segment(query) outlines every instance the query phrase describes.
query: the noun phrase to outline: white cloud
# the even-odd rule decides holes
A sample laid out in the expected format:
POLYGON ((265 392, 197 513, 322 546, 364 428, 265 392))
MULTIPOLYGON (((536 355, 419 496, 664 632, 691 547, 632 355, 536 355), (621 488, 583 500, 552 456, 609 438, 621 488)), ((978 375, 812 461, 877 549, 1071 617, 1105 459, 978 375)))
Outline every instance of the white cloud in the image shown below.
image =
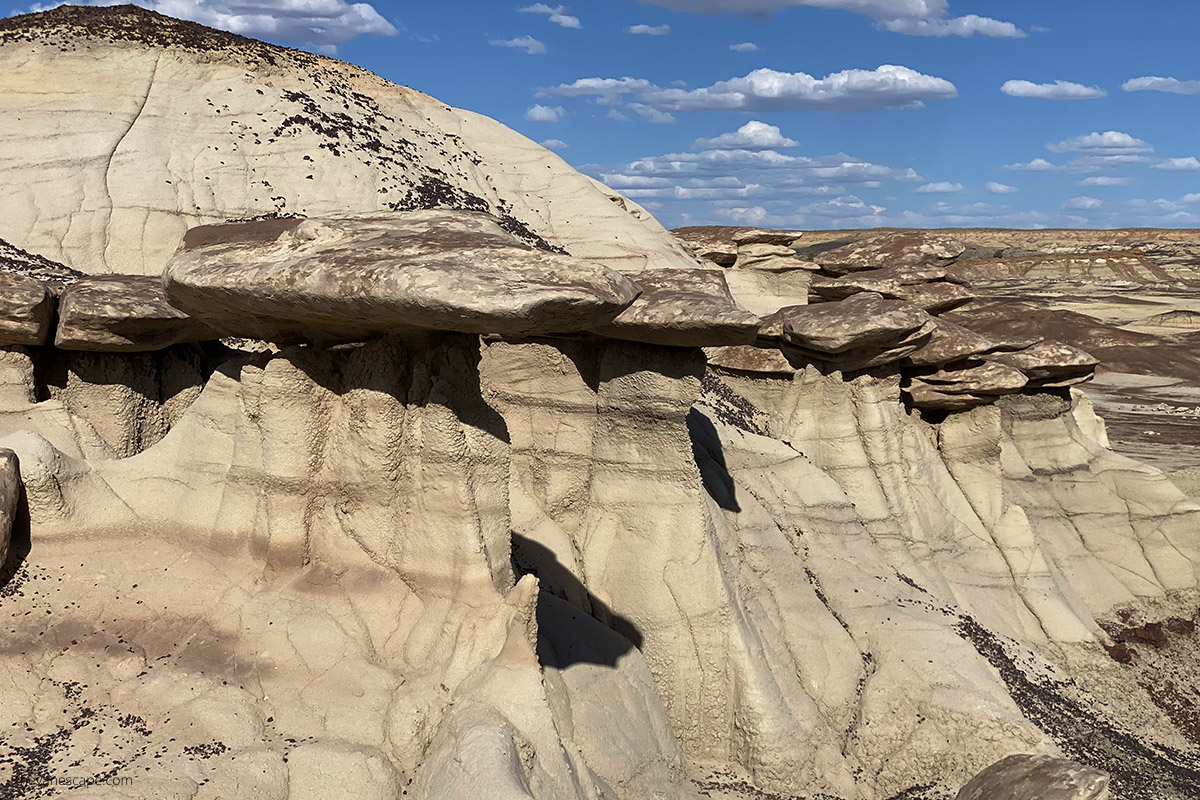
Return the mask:
POLYGON ((924 184, 914 190, 916 193, 925 194, 935 194, 963 192, 964 186, 960 183, 955 183, 943 181, 924 184))
POLYGON ((756 52, 760 49, 754 42, 742 42, 731 45, 729 49, 732 51, 744 53, 756 52))
POLYGON ((1125 132, 1111 131, 1095 132, 1075 137, 1056 143, 1047 143, 1046 148, 1055 153, 1076 152, 1094 155, 1111 156, 1154 152, 1154 146, 1125 132))
POLYGON ((1058 80, 1053 83, 1039 84, 1024 80, 1008 80, 1001 87, 1001 92, 1011 97, 1030 98, 1052 100, 1068 100, 1099 99, 1107 96, 1106 92, 1099 87, 1058 80))
POLYGON ((560 139, 552 138, 540 142, 541 146, 551 150, 563 150, 569 147, 567 143, 560 139))
POLYGON ((1170 158, 1153 165, 1152 168, 1157 170, 1175 172, 1183 172, 1200 171, 1200 161, 1195 156, 1182 158, 1170 158))
POLYGON ((669 113, 656 108, 652 106, 640 103, 629 103, 627 107, 646 120, 650 122, 659 124, 676 122, 675 117, 669 113))
POLYGON ((549 21, 564 28, 581 29, 581 24, 577 17, 564 14, 568 8, 561 5, 553 7, 543 3, 536 3, 517 10, 522 13, 528 13, 539 14, 547 16, 549 21))
POLYGON ((1182 81, 1172 77, 1147 76, 1126 80, 1121 87, 1125 92, 1144 91, 1153 91, 1176 94, 1189 95, 1200 93, 1200 80, 1192 80, 1182 81))
POLYGON ((1018 38, 1026 35, 1013 24, 972 14, 962 17, 949 17, 948 0, 645 0, 651 3, 681 11, 701 13, 731 12, 763 16, 789 7, 802 6, 840 10, 863 14, 873 18, 880 28, 903 34, 927 36, 971 36, 976 35, 1000 38, 1018 38))
POLYGON ((710 139, 697 139, 695 145, 698 149, 749 150, 760 150, 798 147, 799 143, 782 135, 779 128, 753 119, 734 132, 726 133, 710 139))
MULTIPOLYGON (((309 45, 326 54, 334 52, 336 46, 364 34, 390 36, 397 35, 397 28, 368 3, 350 3, 343 0, 125 0, 160 13, 243 35, 309 45)), ((73 0, 82 5, 113 5, 117 0, 73 0)), ((63 3, 48 3, 32 7, 36 11, 54 7, 63 3)))
POLYGON ((560 106, 550 106, 535 104, 526 110, 524 117, 526 121, 538 123, 556 123, 560 121, 565 113, 565 109, 560 106))
POLYGON ((1019 191, 1017 187, 997 182, 991 181, 986 184, 985 187, 988 192, 995 194, 1008 194, 1015 193, 1019 191))
POLYGON ((606 116, 610 119, 621 122, 626 122, 631 121, 629 117, 617 109, 609 109, 606 116))
POLYGON ((947 37, 951 36, 968 37, 976 35, 993 38, 1022 39, 1027 35, 1012 23, 972 14, 961 17, 937 19, 906 17, 881 21, 877 24, 882 29, 903 34, 934 37, 947 37))
POLYGON ((1112 187, 1125 186, 1132 183, 1134 179, 1126 177, 1104 176, 1094 176, 1085 178, 1078 182, 1078 185, 1082 187, 1112 187))
POLYGON ((645 102, 674 111, 748 111, 752 112, 798 110, 860 111, 920 107, 925 100, 937 100, 957 97, 957 90, 950 81, 920 73, 903 66, 884 65, 874 70, 847 70, 819 79, 802 72, 790 73, 766 69, 755 70, 743 77, 731 79, 693 90, 667 89, 653 90, 642 94, 645 102))
POLYGON ((625 28, 625 32, 632 34, 639 35, 660 36, 668 34, 671 30, 670 25, 665 24, 656 26, 652 26, 644 24, 639 24, 625 28))
POLYGON ((1095 198, 1085 196, 1081 196, 1070 199, 1062 207, 1067 210, 1090 210, 1099 208, 1103 205, 1103 201, 1095 198))
POLYGON ((489 40, 491 45, 525 50, 528 55, 543 54, 547 52, 545 44, 531 36, 526 35, 507 40, 489 40))
POLYGON ((924 100, 950 99, 958 95, 952 82, 901 66, 883 65, 874 70, 847 70, 819 79, 805 73, 789 73, 766 69, 755 70, 743 77, 734 78, 697 89, 661 88, 644 79, 582 78, 571 83, 543 89, 537 95, 585 96, 593 95, 610 104, 616 104, 624 94, 636 93, 639 102, 666 111, 745 111, 750 112, 796 110, 859 111, 921 107, 924 100))
POLYGON ((1200 202, 1200 193, 1189 193, 1182 198, 1182 202, 1189 203, 1200 202))
POLYGON ((1004 169, 1012 171, 1039 172, 1049 172, 1066 171, 1063 166, 1053 164, 1045 159, 1039 158, 1035 158, 1029 162, 1004 165, 1004 169))

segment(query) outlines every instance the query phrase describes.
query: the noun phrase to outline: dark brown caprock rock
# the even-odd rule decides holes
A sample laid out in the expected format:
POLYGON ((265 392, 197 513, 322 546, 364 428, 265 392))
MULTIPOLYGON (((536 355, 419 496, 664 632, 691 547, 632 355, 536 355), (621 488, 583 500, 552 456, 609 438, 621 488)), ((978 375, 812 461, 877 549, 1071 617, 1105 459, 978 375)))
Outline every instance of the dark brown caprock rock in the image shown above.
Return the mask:
POLYGON ((45 284, 34 278, 8 272, 0 272, 0 346, 29 345, 45 345, 52 334, 52 314, 54 298, 45 284))
POLYGON ((0 447, 0 567, 5 563, 11 541, 11 535, 21 490, 21 485, 17 455, 11 450, 0 447))
POLYGON ((931 332, 934 324, 930 316, 919 308, 902 301, 885 299, 877 293, 860 293, 840 302, 790 307, 781 310, 781 337, 789 344, 819 353, 838 354, 854 349, 875 348, 882 350, 920 331, 931 332))
POLYGON ((837 275, 887 267, 914 266, 944 266, 952 262, 965 252, 965 246, 956 239, 942 234, 917 231, 902 231, 866 238, 821 253, 814 258, 826 272, 837 275))
POLYGON ((171 304, 228 335, 282 342, 351 342, 391 333, 431 330, 516 336, 582 332, 610 322, 639 295, 638 286, 622 275, 597 263, 529 246, 503 229, 497 219, 481 212, 437 210, 232 224, 191 230, 162 278, 171 304))
POLYGON ((995 350, 998 344, 991 339, 961 326, 943 319, 935 319, 935 327, 927 344, 907 358, 905 365, 918 367, 941 366, 995 350))
POLYGON ((750 229, 737 232, 733 236, 733 242, 740 248, 747 245, 763 244, 767 245, 788 246, 794 243, 803 236, 803 232, 799 231, 768 229, 750 229))
POLYGON ((643 271, 630 276, 642 291, 636 300, 610 323, 595 328, 594 332, 607 337, 668 346, 707 347, 748 344, 755 340, 760 318, 736 304, 728 288, 723 270, 692 270, 667 269, 643 271))
POLYGON ((985 769, 960 790, 955 800, 1107 800, 1109 796, 1109 774, 1070 760, 1043 755, 1012 755, 985 769))
POLYGON ((222 336, 204 323, 171 306, 164 296, 161 281, 157 276, 110 275, 82 279, 65 289, 60 299, 58 326, 54 343, 59 349, 107 352, 142 352, 164 349, 176 344, 214 340, 222 336))
POLYGON ((1029 378, 1031 387, 1052 388, 1061 388, 1084 382, 1091 379, 1099 362, 1089 354, 1077 348, 1054 341, 1044 341, 1023 350, 995 355, 994 360, 1019 369, 1029 378))

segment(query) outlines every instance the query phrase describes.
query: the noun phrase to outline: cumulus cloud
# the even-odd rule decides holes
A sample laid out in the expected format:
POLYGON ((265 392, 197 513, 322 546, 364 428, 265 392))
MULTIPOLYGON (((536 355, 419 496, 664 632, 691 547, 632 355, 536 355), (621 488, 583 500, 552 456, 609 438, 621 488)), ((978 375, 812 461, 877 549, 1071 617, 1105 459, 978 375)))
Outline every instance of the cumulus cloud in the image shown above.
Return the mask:
POLYGON ((1011 23, 971 14, 963 17, 949 17, 948 0, 645 0, 651 3, 681 11, 702 13, 732 12, 762 16, 790 7, 801 6, 840 10, 863 14, 872 18, 881 29, 904 34, 926 36, 982 36, 998 38, 1019 38, 1025 36, 1024 32, 1011 23))
POLYGON ((1083 179, 1077 183, 1082 187, 1114 187, 1130 185, 1133 181, 1133 178, 1110 176, 1092 176, 1083 179))
POLYGON ((1171 77, 1146 76, 1130 79, 1124 82, 1121 87, 1125 92, 1144 91, 1152 91, 1185 95, 1200 94, 1200 80, 1188 80, 1184 81, 1171 77))
POLYGON ((1152 168, 1157 170, 1175 172, 1185 172, 1200 171, 1200 161, 1195 156, 1182 158, 1170 158, 1153 165, 1152 168))
POLYGON ((882 29, 903 34, 943 38, 951 36, 968 37, 977 35, 992 38, 1022 39, 1027 35, 1012 23, 971 14, 962 17, 938 19, 907 17, 880 21, 877 26, 882 29))
POLYGON ((1095 198, 1084 196, 1075 197, 1063 204, 1063 208, 1067 210, 1090 210, 1098 208, 1103 205, 1103 201, 1095 198))
POLYGON ((1030 98, 1052 100, 1076 100, 1105 98, 1108 94, 1098 86, 1087 86, 1080 84, 1061 80, 1057 80, 1053 83, 1038 84, 1025 80, 1008 80, 1001 87, 1001 92, 1011 97, 1030 98))
POLYGON ((565 113, 565 109, 560 106, 550 106, 535 104, 526 110, 524 117, 526 121, 538 123, 556 123, 560 121, 565 113))
MULTIPOLYGON (((312 45, 323 52, 332 53, 336 46, 363 34, 395 36, 398 30, 369 3, 349 3, 344 0, 123 0, 160 13, 247 36, 312 45)), ((82 5, 114 5, 119 0, 72 0, 82 5)), ((63 3, 48 3, 32 7, 37 12, 63 3)))
POLYGON ((805 73, 787 73, 764 68, 753 71, 746 76, 718 82, 710 86, 690 90, 658 87, 643 79, 629 78, 581 78, 572 83, 541 89, 538 95, 582 96, 593 95, 610 104, 616 104, 624 94, 636 94, 638 102, 666 111, 682 112, 705 111, 735 111, 756 112, 798 110, 855 111, 922 107, 925 100, 939 100, 957 97, 957 89, 951 82, 901 66, 883 65, 874 70, 846 70, 819 79, 805 73))
POLYGON ((729 49, 732 51, 744 53, 756 52, 760 49, 754 42, 742 42, 731 45, 729 49))
POLYGON ((1100 156, 1116 156, 1154 152, 1154 146, 1127 133, 1112 130, 1103 132, 1095 132, 1067 139, 1061 142, 1045 144, 1047 149, 1055 153, 1076 152, 1100 156))
POLYGON ((696 139, 695 145, 699 149, 736 150, 760 150, 798 147, 799 143, 782 135, 779 127, 758 121, 752 120, 733 132, 726 133, 713 138, 696 139))
POLYGON ((545 15, 550 22, 564 28, 581 29, 581 24, 577 17, 565 14, 567 8, 561 5, 552 7, 542 3, 537 3, 518 9, 518 12, 545 15))
POLYGON ((670 25, 665 24, 656 26, 641 24, 637 24, 625 28, 625 32, 636 35, 641 35, 660 36, 668 34, 671 30, 670 25))
POLYGON ((505 40, 489 40, 491 45, 525 50, 527 54, 531 55, 540 54, 545 54, 547 51, 545 44, 529 35, 527 35, 505 40))
POLYGON ((566 149, 570 146, 561 139, 552 138, 540 142, 541 146, 551 150, 562 150, 566 149))
POLYGON ((1019 191, 1017 187, 997 182, 991 181, 986 184, 985 187, 988 192, 995 194, 1008 194, 1015 193, 1019 191))
POLYGON ((1189 203, 1200 202, 1200 193, 1189 193, 1182 198, 1182 202, 1189 203))
POLYGON ((913 190, 917 193, 924 194, 933 194, 952 193, 963 192, 964 186, 960 183, 955 183, 944 181, 925 184, 913 190))
POLYGON ((667 123, 674 123, 676 120, 674 116, 667 112, 661 110, 652 106, 640 103, 631 103, 626 106, 644 119, 652 123, 660 124, 667 123))

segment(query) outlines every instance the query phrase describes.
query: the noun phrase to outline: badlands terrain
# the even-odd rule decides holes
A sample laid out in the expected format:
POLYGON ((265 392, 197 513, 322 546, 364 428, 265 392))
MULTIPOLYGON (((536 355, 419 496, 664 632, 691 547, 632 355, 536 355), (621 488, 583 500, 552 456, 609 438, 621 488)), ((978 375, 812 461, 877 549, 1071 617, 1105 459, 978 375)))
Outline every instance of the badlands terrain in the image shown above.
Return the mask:
POLYGON ((0 797, 597 800, 724 798, 728 800, 1192 800, 1200 795, 1200 504, 1195 501, 1194 245, 1189 232, 809 231, 704 228, 668 232, 643 209, 501 124, 337 61, 264 44, 130 7, 66 8, 0 20, 0 618, 0 797))

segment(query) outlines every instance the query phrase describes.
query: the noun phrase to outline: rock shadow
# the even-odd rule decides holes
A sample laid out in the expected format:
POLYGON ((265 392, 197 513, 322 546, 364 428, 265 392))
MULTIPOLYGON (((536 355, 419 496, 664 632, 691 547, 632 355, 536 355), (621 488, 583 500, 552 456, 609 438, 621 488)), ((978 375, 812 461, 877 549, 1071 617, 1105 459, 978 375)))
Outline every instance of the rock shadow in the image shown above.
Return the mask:
POLYGON ((712 499, 723 509, 735 512, 741 512, 735 483, 727 467, 719 435, 711 420, 698 409, 692 408, 686 420, 693 451, 693 457, 701 475, 705 489, 712 499))
POLYGON ((18 501, 13 521, 9 546, 6 558, 0 566, 0 598, 6 594, 5 589, 16 590, 19 582, 16 578, 31 550, 31 524, 28 503, 23 481, 18 481, 19 487, 18 501))
POLYGON ((564 669, 574 664, 587 663, 615 668, 619 660, 631 651, 642 646, 644 637, 632 621, 614 612, 602 601, 593 595, 550 549, 532 539, 512 533, 512 558, 514 571, 519 577, 529 573, 537 576, 541 585, 537 608, 539 661, 545 667, 564 669))

